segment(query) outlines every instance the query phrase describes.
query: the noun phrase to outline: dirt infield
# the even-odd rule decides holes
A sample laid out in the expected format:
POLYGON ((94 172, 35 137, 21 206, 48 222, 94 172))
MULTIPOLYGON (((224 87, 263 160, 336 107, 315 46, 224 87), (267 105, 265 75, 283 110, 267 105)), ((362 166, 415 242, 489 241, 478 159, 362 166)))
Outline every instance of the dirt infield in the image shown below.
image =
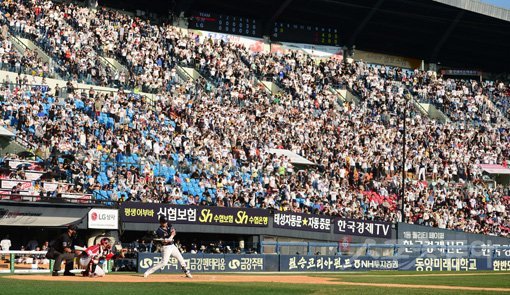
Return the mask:
POLYGON ((101 278, 66 277, 60 276, 55 278, 47 274, 45 275, 17 275, 7 276, 6 278, 22 280, 62 281, 69 281, 78 282, 91 281, 115 283, 120 283, 127 282, 131 283, 166 282, 190 282, 213 283, 227 283, 231 282, 240 283, 280 283, 303 284, 324 284, 333 285, 356 286, 384 287, 391 288, 408 288, 431 289, 457 290, 474 291, 487 291, 510 292, 510 288, 465 287, 455 286, 433 285, 392 284, 372 283, 344 282, 334 278, 317 277, 302 275, 287 275, 283 276, 271 275, 256 275, 252 276, 246 275, 227 275, 205 274, 198 274, 194 275, 193 279, 188 279, 181 275, 154 275, 146 279, 141 275, 137 274, 115 275, 111 275, 101 278))

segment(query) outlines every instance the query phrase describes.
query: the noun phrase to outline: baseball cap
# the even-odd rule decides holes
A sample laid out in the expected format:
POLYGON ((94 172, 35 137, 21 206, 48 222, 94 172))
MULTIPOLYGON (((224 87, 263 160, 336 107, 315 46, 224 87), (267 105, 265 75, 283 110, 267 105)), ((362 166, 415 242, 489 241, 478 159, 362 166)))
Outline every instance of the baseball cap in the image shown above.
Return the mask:
POLYGON ((168 220, 165 216, 161 216, 159 219, 160 224, 162 222, 167 222, 168 220))

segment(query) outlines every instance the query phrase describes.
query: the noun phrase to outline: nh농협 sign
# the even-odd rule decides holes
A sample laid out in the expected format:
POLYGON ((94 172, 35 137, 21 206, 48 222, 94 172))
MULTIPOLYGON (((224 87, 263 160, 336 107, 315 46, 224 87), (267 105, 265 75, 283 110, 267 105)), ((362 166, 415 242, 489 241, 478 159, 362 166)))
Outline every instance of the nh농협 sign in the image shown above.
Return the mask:
POLYGON ((93 229, 118 229, 118 210, 114 209, 100 209, 94 208, 89 211, 88 216, 88 228, 93 229))

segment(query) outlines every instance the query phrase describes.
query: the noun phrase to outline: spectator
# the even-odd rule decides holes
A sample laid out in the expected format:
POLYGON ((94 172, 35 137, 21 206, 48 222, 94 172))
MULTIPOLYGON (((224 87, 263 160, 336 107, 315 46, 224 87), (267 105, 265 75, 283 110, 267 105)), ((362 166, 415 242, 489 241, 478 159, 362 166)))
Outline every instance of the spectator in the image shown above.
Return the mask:
MULTIPOLYGON (((3 252, 4 251, 9 251, 10 247, 12 246, 11 241, 9 238, 9 235, 6 235, 0 242, 0 246, 3 252)), ((2 260, 5 259, 5 255, 3 253, 2 256, 2 260)))

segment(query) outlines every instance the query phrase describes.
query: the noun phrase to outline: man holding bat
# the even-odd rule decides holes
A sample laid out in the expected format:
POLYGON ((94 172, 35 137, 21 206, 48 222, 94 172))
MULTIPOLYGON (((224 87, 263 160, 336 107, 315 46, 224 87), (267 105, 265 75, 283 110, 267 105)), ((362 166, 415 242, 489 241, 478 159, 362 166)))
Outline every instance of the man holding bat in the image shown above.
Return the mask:
POLYGON ((162 252, 162 261, 158 264, 155 265, 150 268, 144 273, 144 277, 146 278, 157 270, 162 268, 167 265, 171 256, 177 259, 181 267, 187 278, 192 278, 191 272, 187 268, 186 263, 179 250, 174 244, 174 238, 176 234, 175 230, 164 216, 159 218, 160 226, 157 230, 156 234, 158 238, 154 240, 162 243, 161 254, 162 252))

